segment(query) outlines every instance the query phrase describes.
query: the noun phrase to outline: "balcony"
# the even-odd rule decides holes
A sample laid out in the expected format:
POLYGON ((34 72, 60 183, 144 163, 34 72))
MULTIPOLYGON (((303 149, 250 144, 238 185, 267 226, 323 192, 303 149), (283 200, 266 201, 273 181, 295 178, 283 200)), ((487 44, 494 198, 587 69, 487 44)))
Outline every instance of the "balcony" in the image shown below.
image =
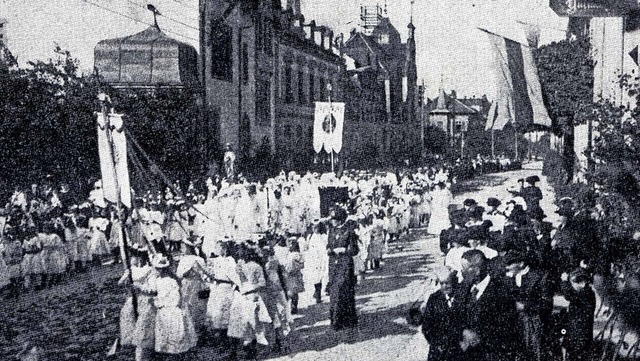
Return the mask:
POLYGON ((640 0, 550 0, 550 6, 559 16, 580 17, 615 17, 624 15, 632 11, 640 8, 640 0))

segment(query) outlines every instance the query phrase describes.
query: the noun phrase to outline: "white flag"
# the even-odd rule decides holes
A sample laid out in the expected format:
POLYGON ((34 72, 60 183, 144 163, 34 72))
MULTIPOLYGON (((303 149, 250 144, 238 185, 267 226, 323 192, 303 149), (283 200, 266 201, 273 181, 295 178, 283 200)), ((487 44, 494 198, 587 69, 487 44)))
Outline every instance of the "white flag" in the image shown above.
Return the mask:
POLYGON ((314 149, 317 153, 324 147, 325 151, 339 153, 342 149, 344 121, 344 116, 345 104, 334 102, 316 102, 316 107, 314 127, 314 149))
POLYGON ((122 114, 110 114, 110 122, 112 126, 112 137, 114 157, 115 168, 120 195, 120 200, 124 206, 131 208, 131 195, 129 175, 127 159, 127 147, 126 138, 123 125, 122 114))
POLYGON ((115 203, 117 200, 117 189, 116 184, 117 184, 115 168, 113 160, 112 148, 109 142, 109 136, 110 129, 106 126, 103 113, 97 113, 97 120, 98 124, 97 128, 98 136, 98 147, 102 180, 103 197, 107 200, 115 203))

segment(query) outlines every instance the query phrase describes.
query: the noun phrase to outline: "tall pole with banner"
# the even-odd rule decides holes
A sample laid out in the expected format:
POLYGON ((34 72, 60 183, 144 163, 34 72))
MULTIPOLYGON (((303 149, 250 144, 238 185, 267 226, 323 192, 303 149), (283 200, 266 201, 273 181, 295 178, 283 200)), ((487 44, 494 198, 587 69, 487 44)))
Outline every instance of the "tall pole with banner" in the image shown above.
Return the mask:
POLYGON ((316 153, 320 153, 323 149, 330 155, 331 167, 331 172, 335 172, 335 160, 334 151, 337 155, 341 151, 343 141, 342 137, 343 133, 345 104, 341 102, 332 102, 331 95, 332 86, 328 83, 327 90, 329 91, 328 102, 315 102, 315 109, 313 135, 313 148, 316 153))
MULTIPOLYGON (((334 128, 332 121, 333 113, 331 97, 332 86, 329 82, 327 85, 328 96, 328 100, 330 112, 330 121, 331 123, 329 128, 330 130, 330 134, 331 138, 333 138, 334 128)), ((334 157, 333 152, 334 154, 333 147, 330 151, 331 171, 333 173, 335 173, 334 168, 334 157)))
MULTIPOLYGON (((98 113, 98 142, 101 173, 105 198, 115 204, 121 224, 120 231, 120 251, 130 284, 133 285, 133 281, 125 231, 122 205, 131 206, 129 179, 127 166, 126 141, 121 115, 113 113, 110 108, 111 102, 110 97, 104 93, 99 93, 98 98, 101 104, 101 113, 98 113), (119 138, 117 142, 113 142, 115 137, 119 138)), ((134 319, 138 317, 137 298, 132 286, 130 290, 132 299, 134 319)))

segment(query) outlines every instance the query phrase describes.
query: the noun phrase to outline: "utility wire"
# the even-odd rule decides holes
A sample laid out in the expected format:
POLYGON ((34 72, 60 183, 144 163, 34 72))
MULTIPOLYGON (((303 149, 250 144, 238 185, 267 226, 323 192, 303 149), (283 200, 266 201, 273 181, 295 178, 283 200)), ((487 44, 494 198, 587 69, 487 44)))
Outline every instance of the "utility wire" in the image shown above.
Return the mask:
MULTIPOLYGON (((169 20, 177 23, 191 28, 195 30, 199 30, 198 29, 188 24, 186 24, 178 20, 168 16, 161 14, 163 13, 158 13, 158 15, 163 17, 169 20)), ((145 10, 145 11, 149 11, 148 10, 147 6, 144 5, 136 2, 132 0, 124 0, 127 2, 137 7, 139 7, 145 10)), ((187 19, 192 21, 197 22, 197 20, 193 18, 189 17, 187 19)))
MULTIPOLYGON (((112 13, 134 21, 140 23, 145 24, 151 26, 153 26, 153 24, 142 21, 135 18, 131 16, 115 11, 109 8, 92 2, 88 0, 81 0, 88 4, 92 5, 112 13)), ((179 33, 174 31, 164 29, 163 31, 191 40, 198 42, 197 41, 199 40, 179 33)))

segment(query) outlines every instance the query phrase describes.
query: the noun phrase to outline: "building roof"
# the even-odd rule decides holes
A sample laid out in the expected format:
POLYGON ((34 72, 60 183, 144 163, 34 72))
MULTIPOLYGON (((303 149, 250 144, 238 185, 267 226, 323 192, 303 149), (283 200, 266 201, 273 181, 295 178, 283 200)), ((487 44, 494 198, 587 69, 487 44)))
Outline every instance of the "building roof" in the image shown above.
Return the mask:
POLYGON ((138 33, 120 38, 108 39, 98 42, 94 50, 95 56, 95 67, 106 82, 116 86, 138 87, 161 86, 179 86, 196 85, 198 81, 197 64, 197 53, 194 47, 169 37, 156 26, 152 26, 138 33))
POLYGON ((476 110, 464 104, 462 101, 447 94, 443 91, 441 91, 439 96, 434 99, 427 99, 427 103, 426 108, 429 113, 450 113, 454 115, 470 115, 478 113, 476 110))

